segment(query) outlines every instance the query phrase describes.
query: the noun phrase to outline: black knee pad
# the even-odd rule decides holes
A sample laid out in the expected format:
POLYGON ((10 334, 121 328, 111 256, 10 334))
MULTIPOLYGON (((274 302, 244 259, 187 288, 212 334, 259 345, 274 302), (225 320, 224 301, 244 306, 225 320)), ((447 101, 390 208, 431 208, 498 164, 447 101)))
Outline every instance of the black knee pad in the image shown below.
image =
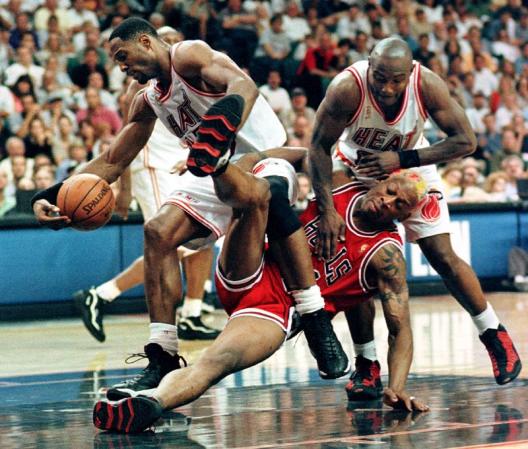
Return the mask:
POLYGON ((288 182, 283 176, 269 176, 264 178, 269 182, 271 194, 271 198, 269 206, 268 221, 266 232, 270 240, 277 240, 284 239, 298 230, 302 226, 297 214, 290 205, 288 195, 288 182))

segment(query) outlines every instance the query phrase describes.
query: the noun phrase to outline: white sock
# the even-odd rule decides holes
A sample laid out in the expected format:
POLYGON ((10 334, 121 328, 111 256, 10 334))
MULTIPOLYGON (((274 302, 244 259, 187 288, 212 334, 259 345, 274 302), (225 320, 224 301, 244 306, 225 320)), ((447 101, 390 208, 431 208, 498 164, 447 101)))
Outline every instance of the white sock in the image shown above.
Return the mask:
POLYGON ((472 319, 479 332, 479 335, 481 335, 488 329, 497 329, 500 323, 499 319, 490 303, 488 301, 487 307, 483 312, 475 316, 472 316, 472 319))
POLYGON ((117 297, 121 295, 121 290, 117 286, 115 280, 111 280, 102 284, 96 288, 96 292, 99 297, 106 301, 110 302, 117 298, 117 297))
POLYGON ((324 300, 321 295, 320 288, 316 285, 307 289, 299 290, 292 291, 291 293, 294 298, 296 305, 296 311, 301 315, 314 312, 323 308, 324 308, 324 300))
POLYGON ((358 344, 354 343, 353 345, 356 356, 360 355, 367 359, 373 361, 377 360, 376 347, 375 342, 376 341, 372 340, 364 344, 358 344))
POLYGON ((178 351, 178 341, 177 326, 164 323, 151 323, 149 326, 150 332, 149 343, 156 343, 160 345, 164 350, 174 356, 178 351))
POLYGON ((204 288, 205 292, 210 293, 212 290, 212 281, 209 279, 207 279, 204 283, 204 288))
POLYGON ((198 298, 198 299, 194 298, 190 298, 186 296, 184 300, 183 306, 181 312, 181 318, 196 317, 200 317, 201 313, 202 300, 198 298))
POLYGON ((515 283, 523 283, 527 280, 525 276, 521 275, 515 275, 514 280, 515 283))

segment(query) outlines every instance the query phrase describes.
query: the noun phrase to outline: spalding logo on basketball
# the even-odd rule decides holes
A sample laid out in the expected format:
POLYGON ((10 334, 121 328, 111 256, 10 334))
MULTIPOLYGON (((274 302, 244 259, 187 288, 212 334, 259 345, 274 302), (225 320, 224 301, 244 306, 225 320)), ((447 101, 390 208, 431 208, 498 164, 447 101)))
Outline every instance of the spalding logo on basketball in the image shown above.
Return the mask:
POLYGON ((421 209, 421 215, 424 220, 428 222, 433 222, 439 219, 441 214, 439 199, 436 194, 428 194, 426 199, 421 209))

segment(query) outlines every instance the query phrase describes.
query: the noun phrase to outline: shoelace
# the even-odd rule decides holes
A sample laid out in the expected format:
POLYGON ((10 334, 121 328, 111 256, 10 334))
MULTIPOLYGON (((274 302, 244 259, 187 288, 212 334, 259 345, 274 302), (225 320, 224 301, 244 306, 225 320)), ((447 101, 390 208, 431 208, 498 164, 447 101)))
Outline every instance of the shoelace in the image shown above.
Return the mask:
MULTIPOLYGON (((132 364, 137 362, 146 358, 148 359, 148 356, 144 353, 133 353, 126 358, 125 361, 126 364, 132 364)), ((185 367, 189 366, 186 360, 183 356, 182 356, 178 354, 175 355, 178 357, 178 362, 182 362, 185 367)))

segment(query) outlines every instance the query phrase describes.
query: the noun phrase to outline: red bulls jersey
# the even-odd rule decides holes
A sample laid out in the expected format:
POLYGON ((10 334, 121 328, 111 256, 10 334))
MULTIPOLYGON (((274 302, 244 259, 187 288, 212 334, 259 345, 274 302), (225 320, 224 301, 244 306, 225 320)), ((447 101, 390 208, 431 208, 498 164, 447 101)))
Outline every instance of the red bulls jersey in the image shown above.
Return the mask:
MULTIPOLYGON (((367 278, 367 267, 374 254, 385 245, 392 244, 402 248, 402 240, 395 225, 391 230, 368 232, 360 229, 353 223, 353 214, 358 201, 367 191, 364 185, 358 182, 353 182, 333 190, 333 198, 335 207, 340 216, 345 220, 346 226, 345 242, 338 242, 336 256, 330 260, 320 260, 312 255, 312 261, 316 275, 317 282, 326 301, 334 305, 335 311, 339 311, 359 302, 369 298, 377 291, 377 286, 369 284, 367 278)), ((300 217, 310 246, 313 250, 318 233, 319 219, 316 202, 312 201, 300 217)))

